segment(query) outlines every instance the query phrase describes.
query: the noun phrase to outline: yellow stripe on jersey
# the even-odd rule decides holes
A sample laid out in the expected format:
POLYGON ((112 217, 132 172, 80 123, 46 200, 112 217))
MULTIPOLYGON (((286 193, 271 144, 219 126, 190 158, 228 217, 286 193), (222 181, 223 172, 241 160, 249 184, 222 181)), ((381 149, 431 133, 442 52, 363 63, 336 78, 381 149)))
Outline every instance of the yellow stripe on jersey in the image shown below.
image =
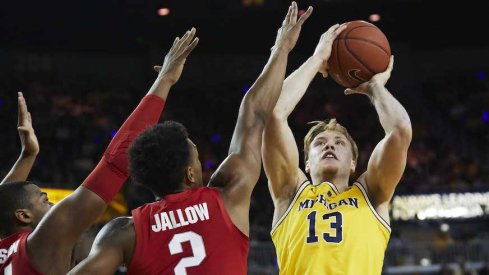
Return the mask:
POLYGON ((304 182, 300 187, 294 199, 285 213, 272 229, 272 239, 276 249, 280 272, 281 275, 310 274, 327 274, 376 275, 381 274, 385 250, 390 236, 390 226, 378 214, 370 203, 365 188, 357 182, 347 190, 340 194, 333 184, 327 182, 315 186, 308 182, 304 182))

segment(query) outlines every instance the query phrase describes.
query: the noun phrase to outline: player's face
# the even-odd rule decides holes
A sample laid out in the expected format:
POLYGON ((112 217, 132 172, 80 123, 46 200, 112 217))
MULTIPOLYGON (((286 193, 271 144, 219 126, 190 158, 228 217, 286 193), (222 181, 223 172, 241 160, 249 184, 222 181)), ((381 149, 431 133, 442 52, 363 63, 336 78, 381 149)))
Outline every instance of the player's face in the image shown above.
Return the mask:
POLYGON ((197 146, 189 139, 188 141, 189 141, 191 148, 191 163, 190 165, 193 171, 194 178, 196 185, 201 186, 203 186, 202 171, 202 166, 199 157, 197 146))
POLYGON ((352 159, 353 159, 351 144, 343 134, 337 131, 327 130, 317 135, 312 142, 309 149, 308 163, 311 174, 322 174, 348 176, 350 175, 352 169, 354 168, 352 159))
POLYGON ((32 225, 35 227, 41 220, 49 210, 54 204, 49 201, 46 193, 42 191, 39 187, 33 184, 31 184, 25 187, 28 191, 32 208, 30 209, 32 214, 32 225))

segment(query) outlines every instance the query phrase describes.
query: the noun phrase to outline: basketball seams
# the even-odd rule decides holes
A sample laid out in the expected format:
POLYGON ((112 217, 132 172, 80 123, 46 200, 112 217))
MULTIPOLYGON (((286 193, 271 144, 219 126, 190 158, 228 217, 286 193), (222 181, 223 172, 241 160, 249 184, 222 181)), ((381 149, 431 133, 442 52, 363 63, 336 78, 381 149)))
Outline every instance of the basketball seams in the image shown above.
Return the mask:
MULTIPOLYGON (((370 26, 370 25, 365 26, 365 25, 361 26, 358 26, 351 29, 346 33, 344 37, 338 37, 337 39, 343 40, 344 39, 360 40, 371 43, 380 48, 390 57, 390 55, 386 49, 385 49, 380 45, 370 40, 368 40, 356 37, 348 37, 349 34, 354 30, 360 28, 373 28, 380 31, 383 34, 375 25, 370 26)), ((385 37, 385 34, 384 35, 385 37)))
POLYGON ((372 69, 365 64, 364 63, 363 61, 359 59, 359 58, 355 53, 351 51, 346 42, 346 38, 344 41, 344 45, 347 53, 349 54, 361 65, 372 75, 374 75, 375 74, 372 69))
POLYGON ((337 38, 337 40, 356 40, 368 43, 378 47, 379 48, 389 57, 390 57, 390 55, 388 51, 383 48, 383 47, 376 43, 370 40, 365 39, 356 37, 348 37, 346 38, 337 38))

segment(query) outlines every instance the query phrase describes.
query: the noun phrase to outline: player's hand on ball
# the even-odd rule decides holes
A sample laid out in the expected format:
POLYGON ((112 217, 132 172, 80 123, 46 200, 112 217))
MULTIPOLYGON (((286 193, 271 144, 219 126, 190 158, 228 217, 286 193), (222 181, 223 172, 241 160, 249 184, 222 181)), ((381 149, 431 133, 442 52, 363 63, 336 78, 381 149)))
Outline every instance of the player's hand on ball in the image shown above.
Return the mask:
POLYGON ((348 88, 344 91, 345 95, 356 94, 362 94, 366 95, 370 97, 374 96, 374 92, 376 87, 384 87, 387 82, 390 78, 393 67, 394 61, 394 57, 395 56, 391 55, 389 64, 387 68, 384 72, 374 75, 369 81, 362 84, 354 88, 348 88))
POLYGON ((165 57, 164 62, 162 66, 154 66, 154 69, 159 73, 158 78, 164 78, 172 84, 176 83, 180 77, 187 57, 197 45, 199 41, 198 37, 194 38, 196 32, 196 28, 192 28, 192 29, 186 32, 182 38, 177 37, 174 41, 173 45, 168 53, 165 57))
POLYGON ((297 20, 298 12, 298 7, 296 2, 292 2, 292 3, 289 7, 288 12, 283 22, 281 27, 278 32, 275 44, 272 49, 281 48, 289 53, 293 49, 298 39, 303 23, 308 19, 312 12, 312 7, 309 7, 305 13, 303 13, 297 20))
POLYGON ((331 55, 332 47, 334 41, 341 32, 346 29, 347 25, 346 23, 344 24, 336 24, 330 27, 326 32, 321 35, 320 40, 314 52, 313 56, 321 59, 322 63, 321 67, 320 67, 319 71, 325 79, 328 75, 327 67, 328 61, 331 55))

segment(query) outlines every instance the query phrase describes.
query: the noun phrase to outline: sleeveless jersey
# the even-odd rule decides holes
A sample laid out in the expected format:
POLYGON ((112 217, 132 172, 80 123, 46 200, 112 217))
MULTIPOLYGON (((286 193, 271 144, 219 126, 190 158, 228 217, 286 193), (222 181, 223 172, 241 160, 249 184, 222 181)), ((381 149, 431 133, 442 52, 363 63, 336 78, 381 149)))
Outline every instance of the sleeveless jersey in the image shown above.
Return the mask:
POLYGON ((128 274, 174 274, 178 275, 187 274, 194 274, 245 275, 247 271, 247 259, 249 247, 249 239, 233 223, 226 210, 219 193, 215 188, 202 187, 189 189, 184 192, 165 196, 162 200, 145 205, 132 211, 132 215, 136 234, 136 242, 131 262, 128 267, 128 274))
POLYGON ((318 275, 322 274, 333 275, 339 274, 358 275, 380 275, 382 270, 384 255, 390 235, 390 226, 377 213, 369 202, 365 188, 357 182, 340 194, 334 185, 328 182, 315 186, 306 180, 300 187, 296 195, 285 213, 272 229, 272 239, 276 249, 278 262, 281 275, 306 274, 318 275))
POLYGON ((29 260, 27 250, 27 239, 32 230, 25 230, 23 231, 17 232, 1 240, 0 241, 0 275, 43 275, 39 272, 34 268, 29 260))

